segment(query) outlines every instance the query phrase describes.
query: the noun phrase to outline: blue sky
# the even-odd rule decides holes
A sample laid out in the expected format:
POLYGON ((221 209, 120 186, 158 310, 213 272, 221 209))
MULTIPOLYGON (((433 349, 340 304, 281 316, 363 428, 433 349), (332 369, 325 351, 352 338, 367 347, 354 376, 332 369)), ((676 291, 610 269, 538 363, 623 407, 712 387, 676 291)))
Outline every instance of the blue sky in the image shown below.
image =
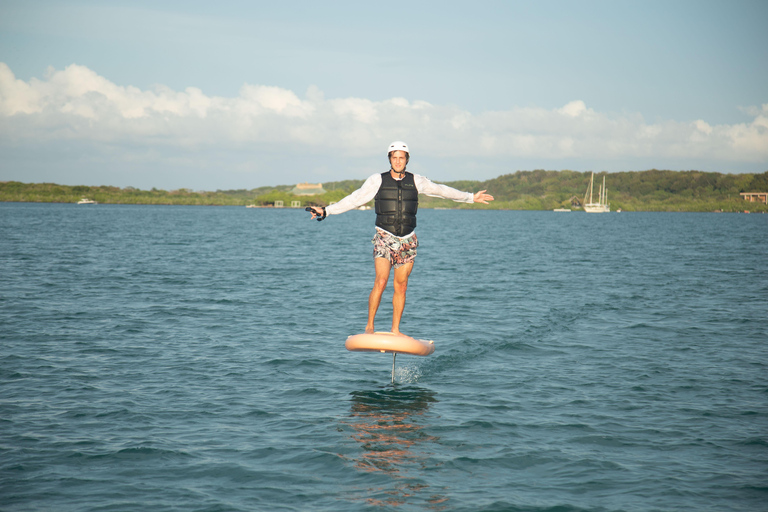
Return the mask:
POLYGON ((621 171, 653 168, 729 172, 766 172, 768 163, 768 1, 399 2, 356 2, 0 1, 0 180, 211 190, 359 178, 386 170, 385 148, 393 139, 408 141, 413 157, 408 169, 436 180, 485 179, 528 168, 621 171))

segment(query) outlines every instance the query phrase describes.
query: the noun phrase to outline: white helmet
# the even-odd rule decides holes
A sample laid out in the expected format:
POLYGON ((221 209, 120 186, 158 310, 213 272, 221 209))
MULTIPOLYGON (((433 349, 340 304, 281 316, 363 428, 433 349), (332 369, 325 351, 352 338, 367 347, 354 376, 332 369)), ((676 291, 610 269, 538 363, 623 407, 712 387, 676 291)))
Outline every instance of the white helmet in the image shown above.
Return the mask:
POLYGON ((409 161, 410 155, 409 149, 406 143, 401 141, 395 141, 389 145, 388 152, 388 159, 393 151, 404 151, 407 156, 407 162, 409 161))

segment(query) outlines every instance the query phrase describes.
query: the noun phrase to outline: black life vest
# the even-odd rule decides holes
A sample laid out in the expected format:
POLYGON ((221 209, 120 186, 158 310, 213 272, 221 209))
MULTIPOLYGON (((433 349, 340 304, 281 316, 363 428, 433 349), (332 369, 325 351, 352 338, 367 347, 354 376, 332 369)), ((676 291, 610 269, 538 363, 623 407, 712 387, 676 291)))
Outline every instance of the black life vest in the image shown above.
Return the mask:
POLYGON ((394 179, 389 171, 381 174, 382 182, 379 190, 375 198, 376 226, 401 237, 406 236, 416 228, 416 216, 418 208, 418 191, 416 187, 413 174, 406 172, 405 177, 401 180, 394 179))

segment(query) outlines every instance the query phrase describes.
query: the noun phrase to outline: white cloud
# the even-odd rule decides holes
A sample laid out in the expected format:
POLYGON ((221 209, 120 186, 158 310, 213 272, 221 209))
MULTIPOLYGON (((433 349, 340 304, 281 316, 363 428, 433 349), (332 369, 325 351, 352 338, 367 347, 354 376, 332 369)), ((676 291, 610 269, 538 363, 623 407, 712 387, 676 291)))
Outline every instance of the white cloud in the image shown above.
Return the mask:
POLYGON ((587 108, 584 102, 580 100, 576 100, 578 101, 573 101, 565 105, 565 106, 558 110, 559 113, 573 117, 577 117, 583 113, 587 112, 587 108))
POLYGON ((556 109, 529 107, 473 114, 457 107, 396 98, 380 101, 358 98, 328 99, 314 86, 303 97, 280 87, 245 84, 235 98, 208 96, 194 86, 178 92, 162 85, 149 90, 117 85, 84 66, 71 65, 62 70, 49 69, 44 79, 18 80, 8 66, 0 62, 0 136, 6 139, 5 144, 75 140, 145 148, 183 149, 192 147, 227 148, 256 152, 263 148, 356 156, 381 153, 381 146, 391 139, 409 140, 416 153, 444 157, 535 159, 543 161, 577 159, 596 161, 629 160, 636 158, 715 160, 726 162, 768 162, 768 104, 741 109, 753 117, 752 122, 730 125, 711 125, 704 120, 690 122, 666 121, 647 123, 642 116, 596 112, 579 99, 556 109))
POLYGON ((9 67, 4 63, 0 63, 0 115, 7 116, 19 113, 31 114, 32 113, 40 112, 41 94, 37 89, 40 89, 38 81, 34 79, 28 84, 21 80, 16 79, 9 67))

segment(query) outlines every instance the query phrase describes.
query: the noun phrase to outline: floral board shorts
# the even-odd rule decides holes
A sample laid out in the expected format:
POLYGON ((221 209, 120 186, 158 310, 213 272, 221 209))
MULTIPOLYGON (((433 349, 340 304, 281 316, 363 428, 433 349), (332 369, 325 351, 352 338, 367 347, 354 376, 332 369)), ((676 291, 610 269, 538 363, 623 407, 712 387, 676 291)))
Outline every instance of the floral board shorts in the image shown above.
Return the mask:
POLYGON ((400 238, 396 236, 377 230, 375 235, 371 242, 374 246, 373 253, 374 258, 384 258, 390 261, 393 267, 397 268, 414 260, 416 256, 418 244, 418 240, 415 233, 405 238, 400 238))

